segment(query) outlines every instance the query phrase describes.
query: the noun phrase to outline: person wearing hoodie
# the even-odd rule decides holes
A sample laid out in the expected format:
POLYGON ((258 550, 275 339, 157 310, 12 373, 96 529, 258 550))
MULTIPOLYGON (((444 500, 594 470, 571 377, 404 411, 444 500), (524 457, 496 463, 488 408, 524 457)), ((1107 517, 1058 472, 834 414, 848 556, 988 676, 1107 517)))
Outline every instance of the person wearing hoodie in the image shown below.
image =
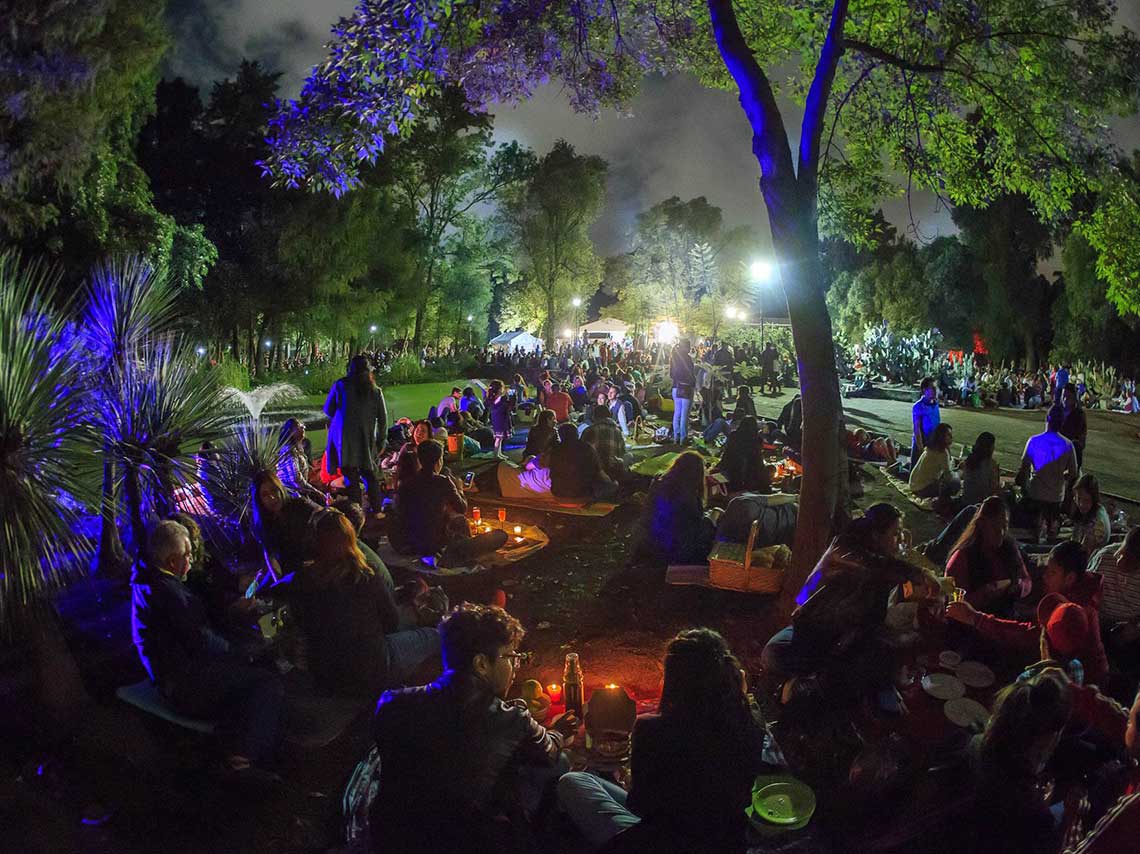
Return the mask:
POLYGON ((1103 596, 1101 575, 1086 570, 1088 557, 1077 543, 1061 542, 1051 550, 1043 579, 1045 594, 1038 606, 1036 622, 1026 622, 1002 619, 979 611, 966 601, 950 603, 946 613, 951 619, 972 627, 980 634, 1007 648, 1021 651, 1027 658, 1036 655, 1044 629, 1057 658, 1079 659, 1083 666, 1087 684, 1101 684, 1108 670, 1108 663, 1100 632, 1099 611, 1103 596))

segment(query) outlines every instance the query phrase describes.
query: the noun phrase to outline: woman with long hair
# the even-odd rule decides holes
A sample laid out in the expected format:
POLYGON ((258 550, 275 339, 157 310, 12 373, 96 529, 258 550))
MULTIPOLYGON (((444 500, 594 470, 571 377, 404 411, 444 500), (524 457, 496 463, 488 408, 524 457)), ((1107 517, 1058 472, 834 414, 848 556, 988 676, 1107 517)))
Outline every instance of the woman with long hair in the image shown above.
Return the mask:
POLYGON ((646 850, 735 850, 745 831, 744 809, 750 804, 752 782, 761 770, 765 730, 755 705, 750 701, 745 676, 740 663, 720 634, 704 627, 681 631, 666 647, 664 675, 659 712, 638 716, 632 734, 631 780, 628 792, 587 772, 569 772, 558 781, 559 801, 592 846, 602 846, 623 830, 645 822, 646 850))
POLYGON ((953 441, 952 427, 945 423, 940 423, 933 430, 921 455, 911 471, 909 485, 915 496, 921 498, 951 497, 959 491, 961 483, 951 468, 950 448, 953 441))
POLYGON ((312 555, 313 543, 309 522, 313 514, 321 506, 302 496, 290 496, 276 473, 268 469, 256 473, 251 482, 250 503, 252 532, 262 547, 267 571, 274 580, 279 580, 284 574, 295 571, 312 555))
POLYGON ((1101 502, 1099 483, 1096 477, 1090 473, 1086 473, 1077 480, 1073 490, 1072 539, 1083 547, 1086 553, 1090 555, 1107 545, 1111 532, 1111 524, 1107 511, 1101 502))
POLYGON ((374 462, 378 445, 386 437, 387 413, 383 393, 375 383, 368 358, 359 353, 350 360, 347 375, 336 381, 330 391, 324 406, 324 412, 330 418, 326 455, 326 470, 331 474, 339 468, 344 475, 349 498, 359 504, 363 504, 362 483, 368 495, 371 513, 379 513, 381 506, 380 484, 374 473, 374 462))
POLYGON ((313 521, 316 539, 316 558, 305 566, 282 594, 293 604, 305 643, 314 683, 321 690, 340 695, 376 698, 381 691, 405 681, 429 658, 439 652, 439 633, 433 628, 402 628, 391 579, 385 566, 373 555, 370 561, 357 542, 355 528, 341 512, 329 509, 320 511, 313 521))
POLYGON ((669 374, 673 389, 674 406, 673 429, 673 439, 675 444, 686 444, 688 437, 688 421, 697 382, 696 370, 690 352, 692 343, 686 338, 682 338, 674 346, 670 355, 669 374))
POLYGON ((983 431, 978 436, 970 452, 962 463, 962 502, 967 505, 977 504, 989 497, 1001 494, 1001 475, 1000 466, 994 458, 994 452, 996 439, 993 433, 983 431))
POLYGON ((966 590, 965 600, 977 610, 993 613, 1005 612, 1014 598, 1027 595, 1031 587, 1031 581, 1016 542, 1009 535, 1009 512, 1002 498, 992 495, 981 504, 953 548, 946 566, 946 575, 954 578, 957 586, 966 590))
POLYGON ((325 503, 325 494, 312 485, 309 479, 309 474, 311 467, 311 445, 306 437, 306 427, 303 421, 290 417, 282 425, 279 432, 279 449, 277 470, 279 478, 291 494, 305 496, 318 503, 325 503))
POLYGON ((705 511, 707 499, 704 459, 697 451, 687 451, 677 456, 667 471, 652 485, 640 524, 640 536, 633 552, 642 560, 656 564, 686 564, 703 562, 711 549, 716 525, 705 511))
POLYGON ((530 428, 525 449, 523 455, 524 460, 533 457, 541 457, 557 439, 555 420, 555 413, 548 409, 541 409, 537 414, 534 425, 530 428))
POLYGON ((512 415, 514 401, 505 392, 502 381, 497 379, 490 382, 487 392, 487 403, 488 417, 494 437, 494 452, 496 457, 500 459, 505 457, 502 451, 503 443, 513 434, 512 415))
POLYGON ((734 431, 729 435, 716 468, 728 478, 727 488, 729 492, 752 491, 767 493, 771 492, 771 472, 763 458, 763 438, 760 432, 757 419, 753 416, 745 416, 734 431))

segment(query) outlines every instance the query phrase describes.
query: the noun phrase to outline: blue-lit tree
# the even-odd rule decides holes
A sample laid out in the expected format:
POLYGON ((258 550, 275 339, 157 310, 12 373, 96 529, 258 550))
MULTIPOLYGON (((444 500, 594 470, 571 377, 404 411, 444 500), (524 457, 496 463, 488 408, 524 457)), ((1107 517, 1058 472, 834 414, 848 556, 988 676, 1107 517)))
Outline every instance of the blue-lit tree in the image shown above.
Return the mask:
MULTIPOLYGON (((1023 193, 1046 220, 1066 213, 1075 195, 1106 180, 1112 165, 1099 149, 1108 112, 1132 109, 1140 65, 1140 48, 1134 35, 1115 26, 1113 5, 1105 0, 990 0, 836 0, 828 5, 808 0, 621 0, 554 3, 537 0, 437 0, 425 3, 366 0, 335 28, 328 59, 314 70, 297 101, 284 104, 271 132, 274 153, 265 168, 282 184, 343 193, 357 184, 360 165, 379 158, 386 140, 413 128, 423 100, 451 83, 462 86, 471 104, 525 98, 540 84, 555 78, 567 85, 574 107, 588 111, 629 100, 646 71, 690 70, 709 86, 736 89, 747 118, 797 351, 803 400, 805 473, 796 541, 796 571, 789 574, 787 589, 795 589, 828 540, 845 470, 840 457, 840 401, 820 257, 820 228, 857 232, 870 226, 869 205, 885 194, 920 187, 956 202, 982 206, 1001 192, 1023 193), (776 69, 793 71, 782 86, 772 73, 776 69)), ((1119 203, 1113 211, 1138 210, 1119 203)))

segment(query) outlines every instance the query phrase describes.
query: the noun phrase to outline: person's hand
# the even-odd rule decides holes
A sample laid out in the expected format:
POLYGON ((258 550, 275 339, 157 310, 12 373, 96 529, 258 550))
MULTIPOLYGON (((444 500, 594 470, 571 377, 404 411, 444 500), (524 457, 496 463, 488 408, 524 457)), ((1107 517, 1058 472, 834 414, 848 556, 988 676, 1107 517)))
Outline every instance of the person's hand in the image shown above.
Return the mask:
POLYGON ((577 733, 580 723, 575 713, 571 711, 568 711, 556 716, 552 719, 548 728, 559 732, 563 737, 563 743, 567 744, 571 742, 577 733))
POLYGON ((946 611, 947 617, 963 624, 973 626, 978 612, 968 603, 964 601, 948 603, 946 611))
POLYGON ((1019 591, 1018 589, 1019 598, 1024 598, 1030 595, 1033 586, 1033 582, 1031 577, 1027 575, 1023 575, 1019 580, 1019 591))

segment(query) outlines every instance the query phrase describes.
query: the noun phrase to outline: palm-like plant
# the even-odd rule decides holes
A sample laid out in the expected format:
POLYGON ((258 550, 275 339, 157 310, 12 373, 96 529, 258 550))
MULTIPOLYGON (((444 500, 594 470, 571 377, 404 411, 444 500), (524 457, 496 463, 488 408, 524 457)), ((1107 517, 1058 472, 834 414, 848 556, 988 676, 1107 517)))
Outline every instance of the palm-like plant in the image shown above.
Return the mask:
POLYGON ((76 347, 63 318, 49 309, 59 277, 35 264, 22 264, 14 254, 0 255, 0 624, 7 626, 12 606, 23 605, 82 569, 90 544, 76 531, 83 500, 88 497, 83 475, 92 455, 91 434, 83 425, 82 391, 77 375, 76 347))
POLYGON ((262 471, 276 471, 282 451, 282 442, 279 430, 250 417, 239 422, 225 442, 202 460, 199 474, 212 513, 206 526, 214 537, 227 537, 240 531, 242 524, 249 516, 252 508, 250 486, 255 476, 262 471))

